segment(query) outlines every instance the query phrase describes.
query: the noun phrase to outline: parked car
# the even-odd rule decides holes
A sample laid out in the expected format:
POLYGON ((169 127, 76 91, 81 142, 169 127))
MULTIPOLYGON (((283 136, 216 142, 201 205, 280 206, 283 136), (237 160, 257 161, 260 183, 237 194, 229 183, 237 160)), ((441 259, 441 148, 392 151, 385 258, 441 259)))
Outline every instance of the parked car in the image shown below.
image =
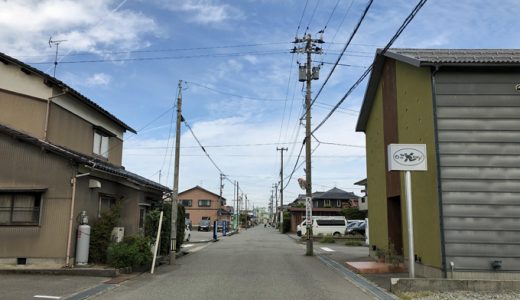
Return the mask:
POLYGON ((347 223, 347 227, 346 234, 352 234, 354 228, 358 226, 364 220, 348 220, 347 223))
POLYGON ((347 234, 360 234, 364 235, 365 234, 366 222, 362 220, 352 220, 357 222, 353 222, 347 226, 347 234))
POLYGON ((211 229, 211 224, 209 220, 201 220, 198 226, 198 231, 210 231, 211 229))
MULTIPOLYGON (((346 232, 347 228, 347 219, 343 216, 312 216, 312 231, 313 235, 323 234, 324 235, 329 235, 340 236, 346 232)), ((297 235, 301 236, 306 234, 306 220, 305 220, 297 226, 297 235)))
POLYGON ((184 237, 184 241, 189 242, 191 238, 191 232, 190 227, 191 226, 187 225, 185 227, 184 237))

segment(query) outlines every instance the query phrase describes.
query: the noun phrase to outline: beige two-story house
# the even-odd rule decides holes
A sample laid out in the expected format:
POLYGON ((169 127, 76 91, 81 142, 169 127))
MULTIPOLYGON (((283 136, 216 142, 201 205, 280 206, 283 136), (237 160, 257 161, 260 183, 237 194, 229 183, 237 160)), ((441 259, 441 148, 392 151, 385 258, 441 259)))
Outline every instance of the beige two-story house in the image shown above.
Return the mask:
POLYGON ((179 193, 179 203, 185 207, 186 218, 190 220, 194 227, 198 228, 198 226, 201 220, 209 220, 212 225, 215 220, 223 220, 230 221, 230 213, 224 208, 226 199, 214 193, 199 186, 194 187, 179 193))
POLYGON ((5 54, 0 53, 0 183, 0 264, 41 264, 61 266, 74 264, 75 239, 79 213, 85 211, 91 223, 118 201, 122 206, 122 214, 119 226, 124 228, 125 235, 141 234, 144 228, 144 216, 149 209, 161 201, 168 188, 123 169, 122 161, 123 134, 128 131, 135 133, 133 129, 92 101, 62 82, 5 54))

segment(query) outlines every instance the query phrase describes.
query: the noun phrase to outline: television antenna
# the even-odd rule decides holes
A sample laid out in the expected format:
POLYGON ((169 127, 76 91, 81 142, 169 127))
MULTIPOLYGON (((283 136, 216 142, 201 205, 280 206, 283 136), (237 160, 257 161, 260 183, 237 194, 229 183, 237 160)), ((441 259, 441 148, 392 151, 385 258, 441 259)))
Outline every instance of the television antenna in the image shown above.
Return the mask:
POLYGON ((52 48, 52 45, 55 45, 56 49, 55 54, 54 68, 53 77, 55 77, 57 65, 58 65, 58 54, 59 44, 68 40, 52 40, 52 36, 50 36, 48 43, 50 48, 52 48))

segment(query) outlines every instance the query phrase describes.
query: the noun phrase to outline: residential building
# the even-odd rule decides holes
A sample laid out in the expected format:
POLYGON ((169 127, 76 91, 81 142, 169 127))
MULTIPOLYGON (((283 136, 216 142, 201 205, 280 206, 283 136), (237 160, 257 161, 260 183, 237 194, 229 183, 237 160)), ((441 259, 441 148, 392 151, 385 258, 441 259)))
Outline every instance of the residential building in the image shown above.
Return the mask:
POLYGON ((123 135, 126 130, 135 133, 133 129, 99 106, 64 83, 5 54, 0 53, 0 155, 2 163, 0 170, 0 241, 0 264, 40 264, 61 266, 73 264, 76 239, 76 230, 80 213, 85 210, 91 224, 105 211, 119 202, 122 208, 119 226, 124 228, 125 235, 141 234, 144 229, 144 216, 149 209, 161 201, 168 188, 126 170, 121 165, 122 157, 123 135))
POLYGON ((368 203, 370 219, 370 250, 393 248, 406 258, 408 249, 404 178, 399 172, 389 172, 387 165, 387 145, 392 144, 426 144, 427 172, 412 172, 412 212, 415 269, 418 276, 458 278, 518 279, 520 272, 520 225, 518 221, 520 192, 520 167, 518 142, 520 135, 520 51, 497 49, 390 49, 385 53, 377 52, 356 129, 366 134, 367 179, 368 203))
MULTIPOLYGON (((344 191, 338 188, 332 188, 331 190, 324 192, 314 192, 312 195, 313 206, 312 210, 313 216, 329 216, 342 215, 341 210, 345 208, 357 207, 359 199, 360 198, 353 193, 344 191)), ((287 209, 291 216, 291 232, 296 232, 296 226, 302 222, 305 218, 305 194, 301 194, 291 203, 287 209)))
POLYGON ((186 217, 190 219, 194 227, 197 227, 201 220, 208 220, 212 222, 218 220, 225 220, 230 221, 230 213, 224 209, 226 203, 226 199, 214 193, 199 186, 193 187, 178 194, 179 203, 185 207, 186 217))

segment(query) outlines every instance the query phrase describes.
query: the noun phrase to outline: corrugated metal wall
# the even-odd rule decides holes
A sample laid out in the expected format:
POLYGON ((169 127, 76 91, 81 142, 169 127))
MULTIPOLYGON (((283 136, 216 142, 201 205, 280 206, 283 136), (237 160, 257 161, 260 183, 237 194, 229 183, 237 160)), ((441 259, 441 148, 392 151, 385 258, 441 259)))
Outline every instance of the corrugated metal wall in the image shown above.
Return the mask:
POLYGON ((520 83, 520 74, 512 72, 479 71, 464 73, 456 71, 441 72, 437 74, 435 88, 443 209, 446 263, 454 262, 456 270, 492 271, 491 263, 496 260, 502 261, 502 271, 520 271, 520 94, 515 89, 515 85, 520 83))

